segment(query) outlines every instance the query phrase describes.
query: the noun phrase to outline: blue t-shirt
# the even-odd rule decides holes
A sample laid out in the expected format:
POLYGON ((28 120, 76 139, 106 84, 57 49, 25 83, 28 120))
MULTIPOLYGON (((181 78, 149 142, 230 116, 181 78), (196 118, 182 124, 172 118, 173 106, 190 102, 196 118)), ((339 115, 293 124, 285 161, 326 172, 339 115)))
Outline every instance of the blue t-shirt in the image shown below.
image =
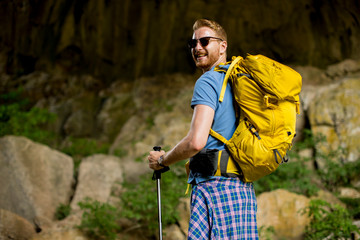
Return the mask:
MULTIPOLYGON (((223 102, 219 102, 219 98, 224 78, 226 73, 214 71, 214 67, 211 70, 204 73, 197 81, 194 88, 193 97, 191 103, 192 108, 199 104, 206 105, 214 109, 215 113, 212 126, 212 129, 220 134, 224 137, 229 140, 236 129, 236 115, 233 103, 233 95, 230 83, 228 83, 226 89, 223 102)), ((195 184, 206 181, 213 178, 220 178, 222 177, 208 176, 204 176, 197 172, 190 171, 190 174, 188 179, 188 183, 195 184)), ((221 150, 225 149, 225 144, 209 135, 205 148, 210 149, 216 149, 221 150)), ((221 66, 226 70, 228 69, 229 65, 221 66)))
MULTIPOLYGON (((214 120, 213 119, 212 129, 224 137, 229 140, 232 136, 236 128, 236 115, 233 103, 233 94, 231 90, 231 86, 229 82, 228 82, 225 93, 223 102, 219 102, 219 98, 224 78, 226 73, 222 72, 214 71, 214 66, 212 69, 204 73, 197 81, 195 85, 192 99, 191 104, 192 109, 199 104, 206 105, 214 109, 215 113, 214 120)), ((225 145, 223 143, 209 135, 205 148, 210 149, 216 149, 221 150, 225 149, 225 145)), ((229 65, 225 65, 221 67, 227 70, 229 65)))

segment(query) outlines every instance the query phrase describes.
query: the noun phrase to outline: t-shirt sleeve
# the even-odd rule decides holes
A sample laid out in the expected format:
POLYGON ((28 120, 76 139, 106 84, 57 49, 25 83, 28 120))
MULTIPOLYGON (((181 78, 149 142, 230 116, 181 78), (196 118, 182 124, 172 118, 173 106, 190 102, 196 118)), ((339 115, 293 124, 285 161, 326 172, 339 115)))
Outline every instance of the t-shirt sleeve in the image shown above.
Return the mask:
POLYGON ((191 107, 194 108, 195 106, 200 104, 209 106, 210 107, 216 111, 216 107, 218 99, 217 93, 215 87, 215 82, 208 76, 204 76, 204 75, 198 79, 195 85, 193 95, 191 102, 191 107))

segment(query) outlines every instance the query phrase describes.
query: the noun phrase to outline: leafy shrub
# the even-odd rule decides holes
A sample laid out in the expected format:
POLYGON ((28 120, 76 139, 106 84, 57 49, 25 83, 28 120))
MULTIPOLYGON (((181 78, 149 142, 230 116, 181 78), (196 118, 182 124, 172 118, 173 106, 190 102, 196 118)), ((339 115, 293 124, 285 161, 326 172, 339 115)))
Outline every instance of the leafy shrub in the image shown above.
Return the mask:
POLYGON ((360 219, 360 199, 358 198, 340 198, 341 201, 346 204, 348 210, 351 214, 354 220, 355 219, 360 219))
POLYGON ((22 89, 19 90, 5 94, 0 95, 0 136, 9 135, 23 136, 33 140, 33 141, 40 142, 46 144, 50 142, 55 139, 55 134, 49 131, 43 129, 45 125, 53 121, 57 118, 55 114, 51 113, 47 110, 34 107, 30 107, 29 101, 21 96, 22 89))
POLYGON ((99 239, 108 240, 112 240, 116 239, 117 233, 120 229, 120 227, 117 223, 118 216, 119 216, 117 212, 117 208, 107 203, 101 203, 98 201, 87 198, 86 200, 78 203, 78 204, 82 210, 84 210, 82 217, 82 221, 78 228, 85 232, 88 236, 94 239, 101 240, 99 239))
POLYGON ((313 172, 307 168, 306 163, 307 159, 300 159, 294 162, 289 161, 289 162, 280 166, 275 172, 260 179, 254 182, 254 184, 257 194, 268 191, 270 191, 281 188, 286 189, 290 191, 308 196, 312 196, 318 191, 318 187, 312 182, 312 178, 313 172))
POLYGON ((310 224, 306 227, 305 234, 305 240, 320 239, 350 239, 353 233, 356 232, 360 233, 359 229, 354 225, 352 224, 352 220, 351 216, 347 210, 342 207, 338 205, 332 205, 325 201, 321 200, 311 200, 309 207, 305 209, 303 213, 307 213, 310 218, 310 224))
MULTIPOLYGON (((127 190, 121 195, 122 205, 122 216, 131 219, 135 220, 150 232, 154 232, 154 230, 158 228, 158 210, 157 199, 156 182, 151 180, 151 175, 145 174, 140 179, 139 183, 125 183, 124 186, 127 190)), ((176 208, 179 203, 179 198, 184 196, 184 193, 186 189, 186 182, 185 171, 182 164, 180 171, 178 163, 169 171, 163 174, 161 179, 162 211, 162 222, 164 226, 174 223, 176 223, 179 217, 176 208)))
MULTIPOLYGON (((339 186, 350 186, 351 180, 360 175, 360 161, 351 162, 345 163, 343 157, 345 154, 345 149, 340 147, 335 150, 331 150, 326 154, 319 151, 315 151, 315 158, 323 160, 324 163, 322 165, 326 167, 320 167, 317 169, 317 173, 321 179, 326 188, 333 190, 339 186)), ((326 143, 327 140, 325 136, 321 134, 313 135, 310 129, 305 129, 304 134, 305 138, 303 142, 296 143, 295 147, 296 151, 306 148, 311 148, 316 149, 316 146, 321 144, 326 143)))
POLYGON ((353 162, 349 162, 345 163, 340 161, 336 161, 332 160, 332 157, 322 156, 325 161, 326 169, 319 168, 318 171, 322 181, 328 189, 333 190, 340 186, 351 186, 351 180, 355 178, 360 175, 360 161, 353 162))
POLYGON ((294 146, 294 151, 297 151, 308 148, 314 148, 316 144, 316 142, 322 141, 324 139, 323 136, 313 136, 313 134, 311 130, 309 129, 303 129, 303 139, 301 142, 297 142, 294 146))
POLYGON ((79 138, 69 137, 68 142, 68 144, 61 149, 63 152, 73 157, 78 157, 76 156, 84 157, 92 155, 96 153, 100 153, 107 154, 109 149, 109 144, 105 143, 100 143, 94 139, 83 138, 79 138))
POLYGON ((270 240, 274 239, 275 230, 273 226, 267 226, 269 227, 264 226, 260 226, 258 230, 259 234, 259 239, 266 240, 270 240))
POLYGON ((55 217, 57 220, 61 220, 66 218, 66 217, 70 215, 71 211, 71 209, 70 205, 66 204, 60 204, 57 208, 55 213, 55 217))

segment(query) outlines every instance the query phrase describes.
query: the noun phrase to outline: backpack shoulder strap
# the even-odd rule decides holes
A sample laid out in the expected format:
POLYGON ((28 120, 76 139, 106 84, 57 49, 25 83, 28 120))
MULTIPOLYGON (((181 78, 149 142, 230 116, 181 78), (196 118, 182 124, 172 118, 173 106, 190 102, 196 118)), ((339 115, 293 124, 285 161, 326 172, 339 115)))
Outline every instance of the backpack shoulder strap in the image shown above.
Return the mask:
MULTIPOLYGON (((243 59, 241 56, 235 57, 236 56, 232 57, 232 61, 229 67, 226 72, 226 74, 224 78, 220 94, 219 101, 220 102, 222 102, 224 98, 225 93, 228 81, 233 69, 239 62, 239 61, 243 59)), ((209 134, 213 137, 222 142, 225 144, 228 144, 228 140, 225 138, 223 136, 212 129, 211 128, 209 134)), ((215 69, 216 70, 218 71, 219 70, 215 69)))
POLYGON ((228 69, 224 78, 224 79, 221 91, 220 93, 219 102, 222 102, 224 97, 227 84, 228 80, 228 78, 229 78, 232 71, 232 70, 237 63, 242 59, 244 59, 240 56, 236 57, 235 59, 234 56, 232 62, 228 69))

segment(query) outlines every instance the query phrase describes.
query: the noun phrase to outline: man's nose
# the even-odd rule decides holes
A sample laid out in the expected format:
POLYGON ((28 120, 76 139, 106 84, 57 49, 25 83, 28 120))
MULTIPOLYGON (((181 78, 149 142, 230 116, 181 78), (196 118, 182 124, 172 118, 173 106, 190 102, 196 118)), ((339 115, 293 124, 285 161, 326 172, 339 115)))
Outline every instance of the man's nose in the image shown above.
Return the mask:
POLYGON ((195 51, 197 51, 199 49, 203 49, 203 47, 198 39, 195 47, 195 51))

